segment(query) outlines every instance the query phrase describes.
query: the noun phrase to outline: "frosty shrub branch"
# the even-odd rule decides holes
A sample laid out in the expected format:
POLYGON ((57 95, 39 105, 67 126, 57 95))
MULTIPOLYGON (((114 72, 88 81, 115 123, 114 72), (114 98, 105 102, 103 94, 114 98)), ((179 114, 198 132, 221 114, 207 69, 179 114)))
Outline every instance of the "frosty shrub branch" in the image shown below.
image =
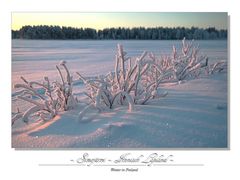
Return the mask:
POLYGON ((21 89, 19 93, 21 94, 16 97, 20 100, 22 100, 32 104, 33 106, 28 109, 24 113, 18 112, 13 116, 12 121, 12 125, 17 120, 21 118, 26 124, 29 120, 29 118, 39 117, 43 120, 49 120, 56 116, 59 111, 65 111, 74 108, 77 102, 75 98, 72 93, 72 75, 71 77, 65 61, 61 61, 59 65, 56 66, 57 69, 61 78, 61 82, 53 81, 55 82, 50 83, 49 78, 45 76, 42 83, 32 81, 28 81, 22 76, 23 84, 15 84, 13 88, 17 88, 21 89), (60 66, 65 70, 65 77, 62 69, 61 71, 60 66), (41 93, 42 89, 44 93, 41 93))
MULTIPOLYGON (((163 55, 156 57, 153 53, 145 51, 137 57, 129 57, 120 44, 117 45, 117 52, 115 56, 115 66, 114 70, 104 75, 99 76, 95 78, 85 78, 80 72, 76 72, 80 80, 84 83, 86 91, 84 93, 88 100, 87 105, 78 113, 78 121, 82 121, 83 119, 90 110, 94 109, 100 112, 105 109, 113 109, 119 106, 128 106, 128 112, 134 111, 134 106, 147 104, 151 99, 158 99, 167 96, 167 92, 161 92, 161 84, 166 83, 174 83, 178 84, 183 81, 196 78, 202 75, 209 75, 227 70, 227 61, 220 61, 210 64, 206 56, 199 55, 200 47, 195 45, 194 41, 187 42, 184 37, 182 41, 182 46, 178 49, 173 45, 171 55, 163 55)), ((48 77, 44 77, 42 82, 29 81, 22 77, 23 84, 17 84, 13 87, 20 89, 18 93, 17 99, 30 103, 32 106, 24 112, 18 112, 13 115, 12 120, 13 125, 17 119, 21 119, 27 123, 31 119, 40 119, 46 121, 52 119, 60 112, 75 108, 78 104, 77 98, 73 93, 74 89, 73 82, 73 78, 64 60, 55 66, 60 77, 60 81, 50 81, 48 77)))

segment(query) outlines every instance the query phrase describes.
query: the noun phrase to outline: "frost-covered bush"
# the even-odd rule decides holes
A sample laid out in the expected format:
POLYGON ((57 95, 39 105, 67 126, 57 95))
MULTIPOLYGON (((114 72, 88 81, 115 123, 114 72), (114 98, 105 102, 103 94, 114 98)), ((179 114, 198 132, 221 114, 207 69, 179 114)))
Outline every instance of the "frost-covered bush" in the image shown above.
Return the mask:
POLYGON ((21 119, 26 123, 30 120, 28 118, 39 117, 43 120, 49 120, 56 116, 59 111, 65 111, 72 108, 76 105, 76 100, 72 93, 72 77, 71 77, 65 61, 61 61, 59 66, 57 65, 56 67, 58 71, 61 78, 61 82, 55 81, 51 83, 48 77, 44 77, 43 82, 28 81, 23 77, 21 77, 23 84, 14 84, 14 88, 20 88, 19 94, 16 98, 25 101, 33 105, 24 112, 18 112, 13 116, 12 121, 13 125, 16 120, 21 119), (60 66, 65 70, 65 79, 64 77, 64 73, 60 66))
POLYGON ((228 69, 227 62, 225 61, 218 61, 220 62, 216 62, 212 64, 209 64, 207 68, 206 67, 207 74, 212 74, 222 72, 227 72, 227 67, 228 69))
POLYGON ((78 115, 80 120, 86 112, 91 108, 94 107, 100 110, 106 107, 111 109, 115 106, 128 104, 130 112, 133 108, 135 104, 145 104, 148 100, 161 97, 166 96, 166 94, 159 95, 158 90, 159 85, 158 81, 153 81, 147 82, 146 79, 151 79, 151 77, 146 77, 151 73, 147 73, 153 68, 159 73, 161 74, 160 66, 148 58, 147 57, 148 52, 143 52, 140 56, 135 58, 127 57, 127 53, 123 49, 122 45, 117 45, 117 53, 115 57, 115 67, 114 72, 111 72, 104 76, 100 76, 96 78, 88 79, 84 78, 80 73, 77 73, 80 78, 86 86, 87 91, 85 94, 90 100, 90 104, 78 115))
POLYGON ((208 58, 205 56, 199 55, 199 46, 194 46, 194 42, 193 41, 189 42, 186 42, 185 37, 182 41, 182 44, 181 53, 178 53, 176 48, 173 45, 172 56, 172 62, 171 60, 173 71, 173 76, 174 80, 180 81, 184 80, 188 78, 193 78, 198 77, 201 73, 204 67, 206 67, 208 64, 208 58))
POLYGON ((182 41, 182 46, 180 50, 177 50, 174 45, 172 51, 172 55, 161 55, 160 57, 156 57, 152 52, 148 54, 150 60, 144 62, 148 65, 148 70, 144 73, 142 78, 143 82, 142 84, 149 89, 148 92, 151 91, 155 92, 159 86, 163 83, 176 82, 180 82, 187 79, 194 78, 198 77, 205 70, 204 67, 208 66, 208 57, 199 55, 199 47, 194 46, 193 41, 189 42, 186 42, 185 37, 182 41))
POLYGON ((75 97, 73 95, 73 77, 71 76, 69 71, 66 65, 66 63, 65 61, 61 61, 59 65, 56 66, 57 69, 61 78, 61 82, 56 81, 54 82, 53 83, 53 88, 59 102, 61 110, 67 111, 66 110, 72 109, 76 106, 77 102, 75 97), (63 71, 61 71, 60 67, 62 67, 65 71, 65 77, 64 79, 63 71))
MULTIPOLYGON (((90 98, 90 103, 99 110, 103 109, 105 107, 112 109, 114 105, 117 105, 129 104, 129 111, 133 110, 133 98, 131 92, 134 88, 135 82, 137 78, 135 70, 138 68, 136 67, 131 68, 131 59, 125 57, 126 55, 121 45, 118 45, 118 51, 116 56, 115 71, 109 73, 105 76, 100 76, 96 78, 87 80, 87 79, 83 77, 80 73, 77 73, 80 78, 86 86, 87 92, 84 93, 90 98), (128 67, 125 66, 128 60, 128 67), (136 79, 133 79, 133 75, 134 77, 136 79)), ((143 58, 144 54, 139 59, 143 58)))

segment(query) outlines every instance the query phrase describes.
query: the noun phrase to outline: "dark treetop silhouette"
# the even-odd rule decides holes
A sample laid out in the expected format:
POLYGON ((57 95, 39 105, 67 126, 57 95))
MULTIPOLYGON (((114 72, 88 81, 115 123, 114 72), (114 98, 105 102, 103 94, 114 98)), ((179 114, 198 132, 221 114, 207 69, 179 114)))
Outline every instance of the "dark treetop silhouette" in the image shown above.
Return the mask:
POLYGON ((12 39, 91 39, 96 40, 100 39, 107 40, 113 40, 118 39, 125 40, 123 39, 130 40, 176 40, 185 38, 188 39, 208 40, 211 39, 227 39, 227 30, 223 29, 219 30, 214 27, 204 28, 206 29, 195 27, 188 28, 182 27, 170 28, 166 27, 144 28, 146 27, 124 28, 126 27, 112 28, 106 28, 102 30, 98 30, 90 28, 79 28, 67 27, 53 26, 41 25, 39 26, 24 26, 19 30, 12 30, 12 39))

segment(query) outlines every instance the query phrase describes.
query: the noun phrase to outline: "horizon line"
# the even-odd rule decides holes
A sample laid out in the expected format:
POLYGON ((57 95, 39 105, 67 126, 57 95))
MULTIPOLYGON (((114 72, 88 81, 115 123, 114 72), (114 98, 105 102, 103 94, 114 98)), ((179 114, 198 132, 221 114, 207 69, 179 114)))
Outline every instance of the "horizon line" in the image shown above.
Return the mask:
POLYGON ((214 26, 203 27, 195 26, 188 27, 184 26, 171 26, 173 27, 167 26, 135 26, 131 27, 123 26, 116 26, 101 28, 85 27, 70 26, 58 25, 53 25, 42 24, 38 25, 24 25, 18 29, 11 28, 12 31, 17 31, 22 30, 20 29, 26 26, 32 26, 30 27, 40 26, 58 26, 62 28, 65 27, 69 28, 84 29, 93 29, 98 31, 101 30, 115 28, 115 29, 120 28, 132 29, 137 28, 146 28, 144 29, 151 28, 168 28, 172 29, 177 28, 184 28, 188 29, 195 28, 202 29, 215 28, 217 30, 226 30, 227 32, 228 28, 218 28, 214 26))

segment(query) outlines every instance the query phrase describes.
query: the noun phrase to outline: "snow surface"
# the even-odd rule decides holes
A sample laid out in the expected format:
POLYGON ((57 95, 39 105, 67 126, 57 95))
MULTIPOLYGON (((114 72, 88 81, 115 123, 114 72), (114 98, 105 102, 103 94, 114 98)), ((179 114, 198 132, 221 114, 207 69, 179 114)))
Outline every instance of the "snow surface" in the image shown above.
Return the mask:
MULTIPOLYGON (((82 94, 84 89, 82 82, 75 82, 75 89, 74 94, 79 96, 81 102, 76 109, 65 112, 60 114, 52 120, 47 122, 39 121, 31 122, 27 125, 20 121, 13 125, 12 130, 12 147, 15 148, 228 148, 227 85, 227 74, 223 73, 189 81, 177 85, 171 84, 162 85, 161 90, 163 92, 167 91, 168 95, 161 99, 150 101, 145 105, 136 105, 132 112, 127 111, 128 106, 117 107, 111 110, 105 110, 100 113, 93 109, 90 113, 89 112, 81 123, 77 121, 78 114, 86 105, 87 101, 82 94)), ((61 60, 68 61, 68 66, 71 72, 79 71, 85 76, 95 76, 101 74, 105 74, 113 68, 114 64, 114 57, 117 41, 32 41, 14 40, 12 51, 12 84, 17 83, 22 75, 27 79, 32 80, 40 80, 45 76, 49 76, 50 80, 58 77, 55 66, 61 60)), ((177 45, 177 41, 121 41, 130 56, 140 55, 143 50, 153 51, 158 55, 161 53, 169 53, 173 44, 177 45)), ((227 60, 227 50, 226 41, 199 41, 201 51, 210 56, 210 61, 223 60, 227 60)), ((21 112, 29 108, 29 104, 14 98, 18 93, 14 88, 12 94, 12 111, 16 112, 18 107, 21 112)))
MULTIPOLYGON (((66 112, 47 122, 40 121, 22 126, 20 121, 13 127, 12 134, 12 146, 15 148, 227 148, 228 136, 227 130, 228 125, 227 116, 227 74, 218 74, 205 78, 192 80, 182 84, 170 86, 166 85, 161 90, 170 92, 167 97, 157 100, 152 101, 146 105, 136 105, 134 111, 130 112, 127 111, 128 106, 118 107, 113 110, 107 110, 100 113, 94 110, 87 114, 84 122, 77 122, 77 113, 85 106, 81 105, 76 109, 66 112)), ((78 91, 81 91, 81 84, 78 91)))
MULTIPOLYGON (((158 41, 140 40, 136 41, 132 40, 112 41, 113 40, 101 41, 65 40, 12 40, 12 83, 15 84, 20 82, 20 76, 24 76, 27 80, 42 80, 42 77, 47 76, 53 79, 58 78, 56 71, 55 65, 59 63, 60 60, 64 60, 68 62, 68 66, 71 72, 79 72, 85 76, 94 76, 104 74, 114 69, 114 61, 118 43, 122 44, 129 56, 137 56, 141 55, 143 51, 147 51, 155 53, 157 57, 161 54, 167 54, 171 53, 173 44, 178 49, 181 45, 181 41, 163 41, 165 40, 158 41)), ((207 55, 210 61, 225 60, 227 59, 227 40, 212 40, 210 41, 197 41, 196 44, 199 44, 200 50, 201 48, 200 54, 207 55)))

